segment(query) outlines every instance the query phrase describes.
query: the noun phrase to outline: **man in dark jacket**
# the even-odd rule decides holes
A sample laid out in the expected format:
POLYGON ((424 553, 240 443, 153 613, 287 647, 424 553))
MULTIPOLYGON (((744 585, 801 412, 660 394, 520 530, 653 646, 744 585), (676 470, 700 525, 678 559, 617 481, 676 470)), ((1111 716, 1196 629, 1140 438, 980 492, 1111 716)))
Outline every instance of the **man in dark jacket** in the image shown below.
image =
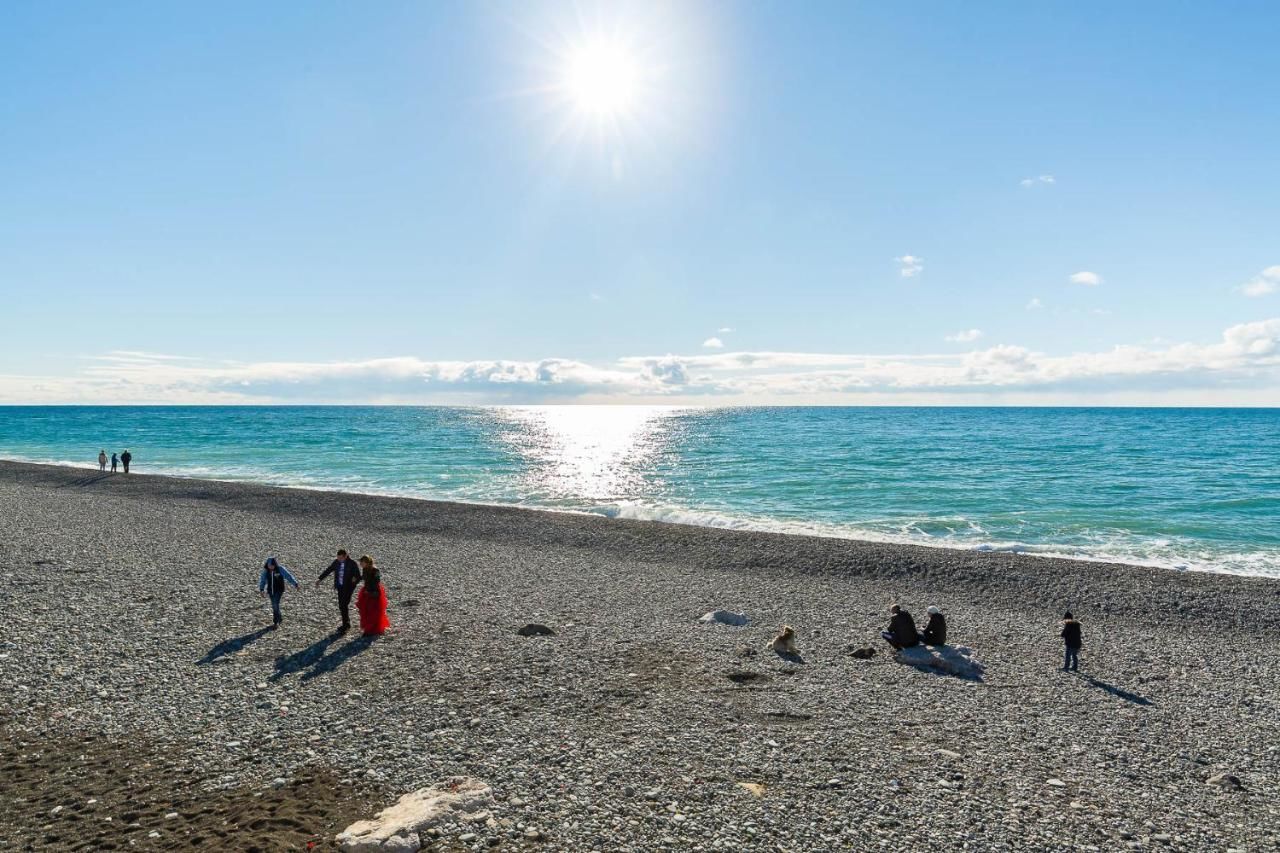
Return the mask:
POLYGON ((1064 640, 1065 652, 1063 671, 1077 671, 1079 663, 1079 652, 1082 647, 1082 630, 1081 625, 1068 610, 1064 615, 1060 636, 1064 640))
POLYGON ((919 644, 919 636, 913 619, 909 612, 894 603, 891 608, 891 619, 887 631, 881 633, 882 638, 897 650, 913 647, 919 644))
POLYGON ((129 474, 130 465, 132 458, 132 454, 126 448, 119 458, 123 466, 123 470, 125 474, 129 474))
POLYGON ((349 607, 351 599, 360 581, 361 573, 356 561, 350 559, 345 549, 339 549, 334 560, 317 579, 317 586, 332 573, 334 578, 333 583, 337 593, 342 622, 339 633, 346 632, 350 627, 349 607))

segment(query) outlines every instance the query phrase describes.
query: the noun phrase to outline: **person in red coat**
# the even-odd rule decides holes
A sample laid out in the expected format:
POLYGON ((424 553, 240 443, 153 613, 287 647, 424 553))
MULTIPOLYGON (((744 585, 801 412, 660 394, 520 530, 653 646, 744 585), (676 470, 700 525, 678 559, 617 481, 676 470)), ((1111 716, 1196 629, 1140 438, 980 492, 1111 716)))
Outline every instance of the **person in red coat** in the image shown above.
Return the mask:
POLYGON ((379 572, 370 556, 366 555, 360 558, 359 562, 362 572, 363 586, 358 590, 356 603, 362 632, 365 636, 381 635, 390 627, 386 613, 387 609, 387 598, 384 586, 381 582, 379 572))

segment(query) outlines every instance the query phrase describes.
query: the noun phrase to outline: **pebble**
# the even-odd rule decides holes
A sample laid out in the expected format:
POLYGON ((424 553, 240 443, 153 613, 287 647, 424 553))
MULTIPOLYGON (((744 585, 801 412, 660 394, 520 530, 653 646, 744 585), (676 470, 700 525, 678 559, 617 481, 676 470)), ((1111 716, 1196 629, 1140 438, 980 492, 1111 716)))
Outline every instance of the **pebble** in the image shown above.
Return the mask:
MULTIPOLYGON (((126 745, 140 732, 182 766, 174 778, 198 790, 269 792, 278 783, 329 766, 365 797, 370 817, 399 794, 461 773, 493 785, 492 825, 457 818, 423 843, 638 853, 651 850, 1123 849, 1127 842, 1182 850, 1271 849, 1280 818, 1261 791, 1280 754, 1273 750, 1280 605, 1277 581, 827 539, 810 539, 592 518, 176 480, 165 500, 17 483, 0 462, 0 534, 10 564, 0 563, 6 594, 32 593, 23 560, 51 557, 63 606, 6 610, 5 633, 41 638, 0 660, 0 683, 9 684, 7 730, 32 742, 47 733, 99 732, 126 745), (332 595, 287 594, 287 631, 269 632, 238 648, 225 645, 264 627, 252 580, 231 583, 226 557, 277 549, 300 566, 326 565, 337 540, 380 556, 392 603, 392 633, 345 657, 358 632, 335 639, 332 595), (895 599, 919 614, 929 602, 943 606, 956 641, 973 647, 987 668, 983 681, 966 682, 897 665, 877 638, 895 599), (1080 677, 1057 672, 1056 619, 1067 605, 1081 612, 1087 644, 1080 677), (761 649, 784 622, 804 637, 805 667, 783 667, 761 649), (149 619, 111 572, 130 565, 137 588, 164 587, 164 619, 149 619), (699 614, 725 606, 754 617, 741 627, 699 625, 699 614), (1218 633, 1243 612, 1251 625, 1224 647, 1218 633), (515 629, 536 622, 560 633, 522 639, 515 629), (726 677, 746 670, 766 677, 739 686, 726 677), (175 574, 153 555, 170 553, 184 568, 175 574), (853 660, 847 648, 878 648, 868 661, 853 660), (393 607, 412 596, 420 608, 393 607)), ((126 848, 125 807, 109 799, 97 831, 126 848)), ((97 793, 81 789, 41 803, 32 820, 67 826, 70 807, 52 820, 47 810, 97 793)), ((163 839, 176 848, 190 820, 184 798, 148 810, 182 809, 163 839)))

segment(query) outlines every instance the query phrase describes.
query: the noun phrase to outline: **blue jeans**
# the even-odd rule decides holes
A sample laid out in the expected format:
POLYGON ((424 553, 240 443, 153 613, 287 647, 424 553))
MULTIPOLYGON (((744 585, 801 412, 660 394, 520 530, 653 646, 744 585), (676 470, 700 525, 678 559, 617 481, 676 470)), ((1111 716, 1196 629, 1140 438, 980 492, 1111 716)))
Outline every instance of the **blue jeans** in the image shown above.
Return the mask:
POLYGON ((1079 658, 1079 649, 1068 647, 1065 648, 1064 671, 1074 671, 1078 670, 1079 658))
POLYGON ((282 620, 282 616, 280 607, 283 591, 279 594, 275 594, 270 596, 273 618, 273 624, 279 624, 282 620))

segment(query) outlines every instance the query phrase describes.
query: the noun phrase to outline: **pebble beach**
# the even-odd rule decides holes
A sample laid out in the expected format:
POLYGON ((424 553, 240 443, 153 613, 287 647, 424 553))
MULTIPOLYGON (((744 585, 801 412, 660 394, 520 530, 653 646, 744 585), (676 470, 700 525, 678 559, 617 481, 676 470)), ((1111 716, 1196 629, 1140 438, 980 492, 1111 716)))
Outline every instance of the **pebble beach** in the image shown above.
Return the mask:
POLYGON ((0 627, 1 846, 13 850, 334 849, 334 835, 410 791, 458 776, 480 780, 492 789, 492 807, 474 820, 442 821, 421 835, 425 849, 652 850, 1275 850, 1280 843, 1280 580, 1025 556, 717 529, 570 514, 0 462, 0 589, 6 616, 0 627), (332 586, 314 584, 338 547, 376 557, 389 595, 391 632, 374 640, 333 633, 339 621, 332 586), (927 672, 896 662, 879 636, 896 601, 922 621, 929 604, 947 613, 951 644, 970 647, 984 668, 976 680, 927 672), (276 632, 255 584, 263 559, 276 555, 305 585, 284 595, 284 625, 276 632), (1057 621, 1068 608, 1084 622, 1080 673, 1063 673, 1057 621), (783 659, 765 647, 782 624, 795 627, 799 656, 783 659), (700 623, 701 615, 721 608, 746 615, 746 626, 700 623), (552 635, 521 636, 528 623, 547 625, 552 635))

